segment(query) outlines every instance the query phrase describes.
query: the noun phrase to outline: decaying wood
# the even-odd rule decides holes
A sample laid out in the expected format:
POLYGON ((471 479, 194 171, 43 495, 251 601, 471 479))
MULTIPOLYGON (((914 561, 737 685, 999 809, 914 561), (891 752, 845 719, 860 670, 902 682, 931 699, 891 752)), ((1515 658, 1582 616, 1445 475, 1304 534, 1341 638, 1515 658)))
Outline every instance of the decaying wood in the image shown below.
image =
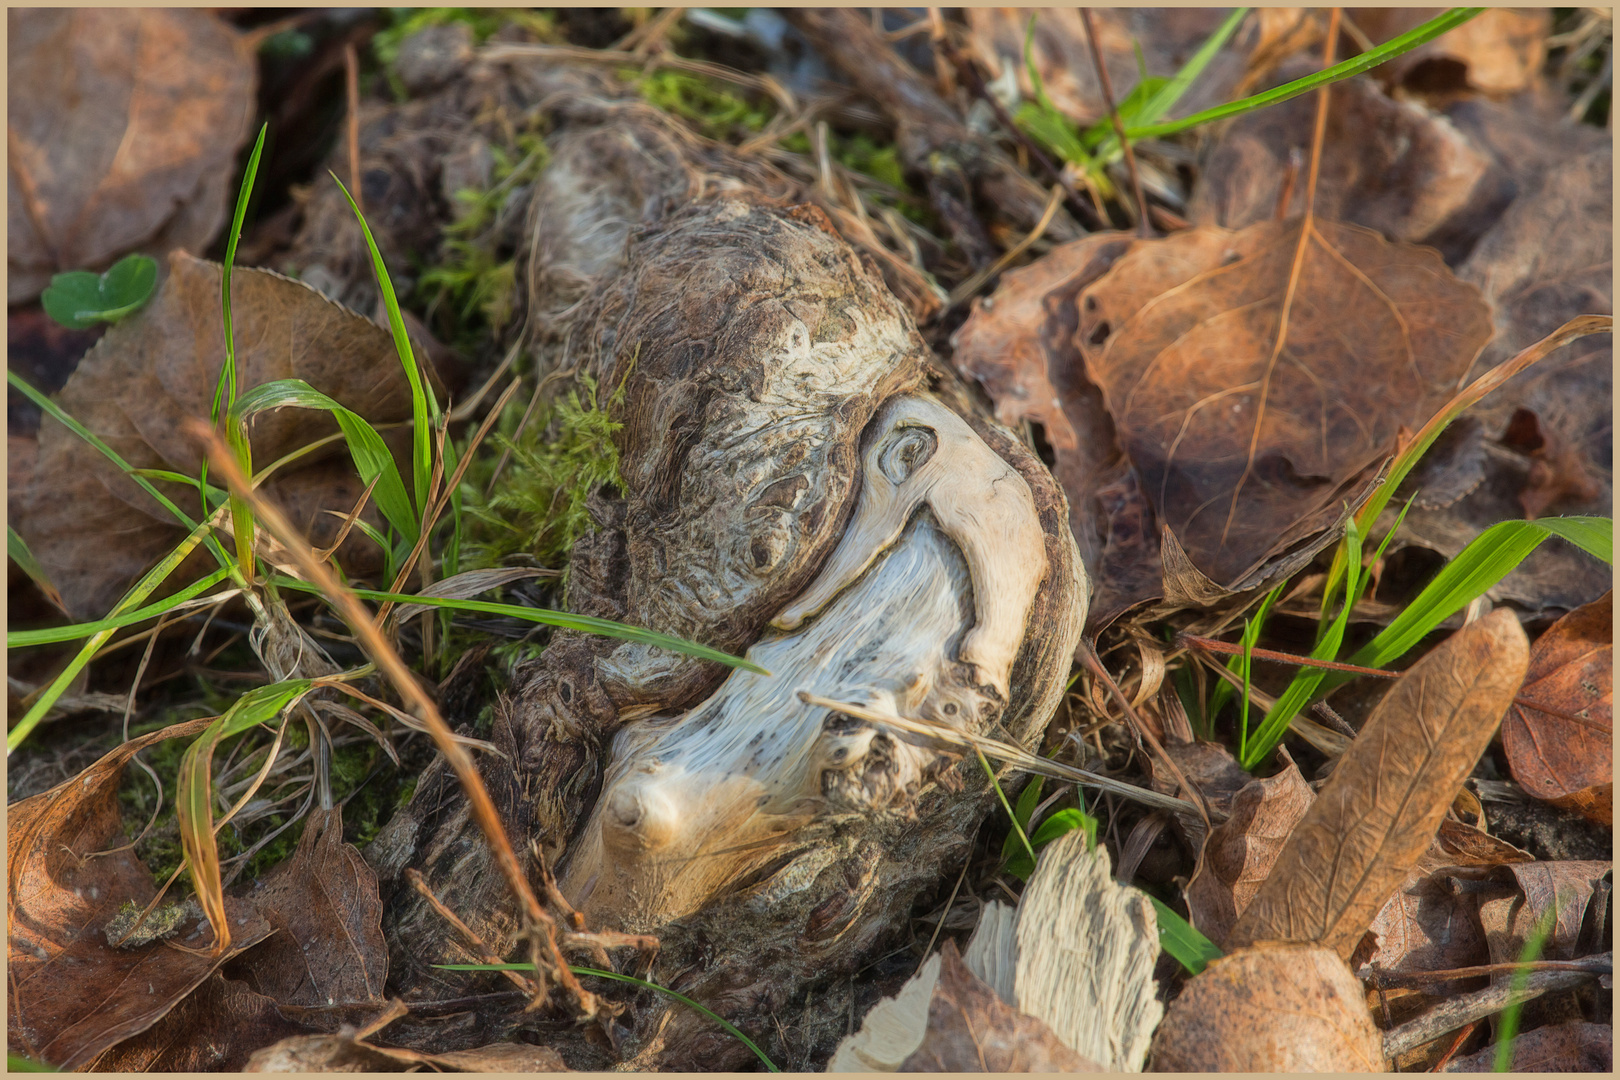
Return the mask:
MULTIPOLYGON (((1159 952, 1156 917, 1145 895, 1113 880, 1107 850, 1090 848, 1085 834, 1076 830, 1053 842, 1041 854, 1040 863, 1016 909, 996 902, 987 903, 960 963, 999 998, 1084 1061, 1103 1071, 1141 1071, 1162 1010, 1151 973, 1159 952)), ((942 966, 937 955, 928 960, 898 994, 879 1003, 868 1014, 860 1030, 842 1040, 828 1071, 895 1071, 923 1047, 942 966)))
MULTIPOLYGON (((932 741, 804 701, 799 692, 1030 746, 1055 708, 1085 614, 1086 585, 1060 489, 1024 445, 982 415, 934 358, 872 264, 844 242, 816 207, 791 204, 791 186, 682 131, 650 106, 587 94, 566 72, 519 71, 553 115, 552 160, 533 194, 527 267, 540 370, 623 391, 618 440, 625 489, 593 496, 598 530, 574 548, 566 606, 746 654, 773 674, 765 677, 631 643, 559 632, 499 704, 481 774, 532 877, 555 867, 561 893, 592 929, 657 935, 662 948, 648 976, 761 1033, 797 1017, 793 1040, 807 1061, 821 1061, 845 1030, 850 976, 899 934, 914 901, 965 855, 974 828, 993 803, 974 764, 932 741)), ((367 855, 393 891, 384 924, 393 952, 390 989, 408 1000, 453 997, 476 978, 433 967, 475 959, 417 890, 396 887, 406 867, 498 953, 514 941, 516 913, 451 775, 436 764, 367 855)), ((697 1013, 644 994, 609 1029, 611 1053, 566 1025, 553 1042, 574 1065, 725 1069, 753 1060, 749 1051, 697 1013)), ((398 1023, 400 1042, 479 1045, 524 1021, 519 1015, 398 1023)))

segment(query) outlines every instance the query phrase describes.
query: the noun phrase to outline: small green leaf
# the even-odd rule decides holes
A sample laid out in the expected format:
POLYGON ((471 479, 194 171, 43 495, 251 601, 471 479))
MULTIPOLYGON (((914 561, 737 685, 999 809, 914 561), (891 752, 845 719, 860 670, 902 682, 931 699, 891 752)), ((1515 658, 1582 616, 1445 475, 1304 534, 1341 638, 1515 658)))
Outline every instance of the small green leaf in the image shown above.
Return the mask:
POLYGON ((157 265, 155 260, 145 255, 131 254, 120 260, 100 276, 90 271, 73 271, 55 275, 40 297, 44 308, 53 321, 72 329, 88 329, 100 322, 115 323, 144 305, 150 297, 156 284, 157 265))
POLYGON ((1222 951, 1184 919, 1157 898, 1150 897, 1156 913, 1159 938, 1162 951, 1172 956, 1191 974, 1196 975, 1202 972, 1210 962, 1223 956, 1222 951))

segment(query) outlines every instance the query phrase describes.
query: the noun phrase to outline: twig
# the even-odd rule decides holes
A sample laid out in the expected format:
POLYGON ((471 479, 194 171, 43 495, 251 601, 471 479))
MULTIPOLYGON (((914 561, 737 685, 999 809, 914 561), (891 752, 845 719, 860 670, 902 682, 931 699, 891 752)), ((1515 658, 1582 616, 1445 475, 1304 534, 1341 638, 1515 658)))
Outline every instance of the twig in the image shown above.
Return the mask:
POLYGON ((971 60, 956 50, 948 39, 940 42, 940 46, 974 95, 989 104, 1002 127, 1025 151, 1064 191, 1067 203, 1076 220, 1089 230, 1105 229, 1110 227, 1091 206, 1087 205, 1073 186, 1065 177, 1062 170, 1016 123, 1000 102, 988 89, 971 60))
POLYGON ((952 906, 969 867, 972 862, 972 849, 970 845, 967 857, 950 894, 939 921, 936 925, 923 954, 923 959, 927 958, 939 936, 948 917, 952 906))
MULTIPOLYGON (((1249 649, 1251 658, 1390 680, 1399 679, 1404 673, 1354 665, 1261 648, 1249 649)), ((1513 704, 1575 724, 1608 733, 1612 728, 1587 718, 1558 710, 1544 703, 1516 695, 1513 704)), ((1241 646, 1183 632, 1178 637, 1178 642, 1189 649, 1225 655, 1241 655, 1244 651, 1241 646)))
MULTIPOLYGON (((1102 663, 1090 641, 1082 639, 1079 655, 1083 665, 1102 681, 1140 734, 1145 738, 1156 755, 1164 764, 1190 798, 1192 807, 1201 818, 1207 832, 1212 829, 1210 812, 1201 791, 1189 782, 1174 761, 1169 756, 1137 713, 1102 663)), ((1187 803, 1182 802, 1172 809, 1185 810, 1187 803)))
POLYGON ((1060 187, 1054 185, 1042 217, 1030 232, 992 264, 976 272, 952 290, 947 305, 947 310, 955 307, 973 296, 988 281, 1002 272, 1042 236, 1054 218, 1062 200, 1063 193, 1060 187))
POLYGON ((1184 812, 1190 807, 1186 801, 1047 759, 1010 744, 943 725, 916 720, 850 703, 831 700, 800 689, 797 696, 803 703, 825 708, 873 723, 967 749, 974 749, 1007 762, 1027 772, 1097 788, 1158 808, 1184 812))
MULTIPOLYGON (((455 929, 480 958, 480 962, 492 965, 503 965, 504 961, 489 947, 487 943, 451 910, 437 898, 416 868, 407 868, 405 874, 408 882, 425 899, 435 912, 455 929)), ((517 971, 507 967, 501 967, 501 973, 527 993, 532 994, 535 989, 534 984, 517 971)))
POLYGON ((353 193, 357 208, 363 213, 364 207, 360 168, 359 131, 359 109, 360 105, 359 82, 359 62, 355 45, 350 41, 344 45, 344 55, 347 109, 347 137, 350 179, 350 188, 353 193))
MULTIPOLYGON (((551 956, 552 976, 569 992, 585 1017, 594 1019, 602 1008, 596 997, 580 985, 561 954, 554 921, 543 910, 506 835, 498 813, 469 754, 456 739, 438 709, 411 674, 378 625, 353 593, 336 579, 328 567, 315 559, 310 547, 275 506, 252 489, 225 443, 207 423, 192 420, 188 425, 193 436, 206 445, 211 459, 232 491, 252 508, 258 521, 280 541, 311 583, 317 586, 347 622, 368 655, 393 684, 403 699, 422 717, 435 744, 457 776, 467 796, 471 816, 485 835, 498 869, 520 905, 525 932, 534 943, 537 971, 541 944, 551 956)), ((545 979, 537 980, 535 1006, 544 1002, 545 979)))
POLYGON ((1089 8, 1081 7, 1079 12, 1086 30, 1089 49, 1114 129, 1120 142, 1138 209, 1139 228, 1144 239, 1153 235, 1148 208, 1140 181, 1133 150, 1118 112, 1111 86, 1111 81, 1099 49, 1093 18, 1089 8))
POLYGON ((1458 1033, 1446 1051, 1429 1071, 1434 1072, 1440 1072, 1445 1071, 1445 1067, 1453 1058, 1470 1035, 1477 1029, 1479 1022, 1475 1021, 1464 1026, 1458 1033))
POLYGON ((1393 988, 1414 988, 1432 984, 1523 971, 1536 972, 1551 971, 1574 972, 1603 975, 1612 973, 1612 952, 1568 961, 1547 960, 1527 961, 1513 961, 1441 970, 1401 972, 1377 971, 1377 976, 1385 986, 1393 988))
MULTIPOLYGON (((1382 1039, 1385 1058, 1393 1059, 1462 1026, 1498 1013, 1512 1004, 1527 1001, 1548 992, 1573 988, 1598 975, 1592 971, 1540 971, 1530 975, 1523 987, 1517 989, 1506 983, 1447 1000, 1423 1016, 1387 1031, 1382 1039)), ((1612 959, 1612 953, 1604 953, 1602 957, 1612 959)))

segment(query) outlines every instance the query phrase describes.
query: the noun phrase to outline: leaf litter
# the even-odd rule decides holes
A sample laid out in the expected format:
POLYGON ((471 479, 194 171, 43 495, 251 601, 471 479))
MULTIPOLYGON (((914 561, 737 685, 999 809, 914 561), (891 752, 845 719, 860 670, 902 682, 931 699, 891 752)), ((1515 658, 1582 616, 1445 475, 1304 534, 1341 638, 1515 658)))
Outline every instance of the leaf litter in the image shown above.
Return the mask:
MULTIPOLYGON (((989 392, 999 419, 1049 447, 1098 596, 1092 637, 1147 600, 1197 608, 1220 632, 1252 589, 1303 569, 1376 483, 1389 457, 1466 381, 1576 315, 1609 310, 1608 235, 1589 223, 1608 214, 1607 143, 1595 129, 1523 122, 1544 86, 1545 16, 1490 12, 1406 59, 1334 89, 1317 183, 1299 174, 1313 110, 1296 100, 1211 131, 1185 209, 1195 226, 1151 240, 1106 230, 1059 247, 1004 277, 955 335, 952 362, 989 392), (1216 407, 1247 394, 1251 413, 1223 426, 1216 407), (1386 302, 1374 315, 1341 299, 1360 288, 1386 302), (1376 395, 1393 371, 1410 378, 1389 401, 1376 395), (1425 324, 1420 312, 1440 298, 1451 307, 1425 324)), ((1415 665, 1365 721, 1325 783, 1309 784, 1296 766, 1253 780, 1214 743, 1169 741, 1170 771, 1154 760, 1154 785, 1172 794, 1190 776, 1213 819, 1174 815, 1202 862, 1185 897, 1200 930, 1237 950, 1185 985, 1160 1033, 1154 1068, 1303 1068, 1312 1045, 1334 1049, 1333 1068, 1382 1068, 1377 1031, 1353 969, 1397 976, 1517 959, 1529 933, 1551 912, 1554 952, 1578 957, 1604 948, 1608 863, 1543 863, 1455 817, 1454 791, 1481 756, 1495 706, 1513 698, 1525 642, 1508 611, 1472 623, 1415 665), (1319 869, 1334 858, 1353 862, 1373 884, 1349 896, 1319 869), (1433 690, 1446 677, 1475 687, 1468 708, 1433 690), (1425 738, 1446 752, 1391 774, 1425 738)), ((505 1043, 454 1056, 385 1049, 317 1014, 328 999, 372 1012, 359 1026, 387 1022, 380 990, 386 969, 374 875, 342 837, 341 816, 315 811, 293 856, 246 897, 277 932, 220 968, 208 968, 136 1037, 88 1052, 100 1068, 561 1067, 551 1051, 505 1043), (187 1035, 193 1028, 219 1031, 213 1057, 187 1035)), ((1528 515, 1608 512, 1608 337, 1593 336, 1527 372, 1471 410, 1407 484, 1423 490, 1396 543, 1453 554, 1490 523, 1528 515)), ((1073 1054, 967 975, 936 994, 932 1060, 911 1067, 981 1069, 998 1053, 1014 1061, 1073 1054)), ((1597 616, 1583 609, 1534 645, 1523 695, 1551 711, 1514 706, 1502 730, 1508 762, 1517 722, 1579 743, 1565 698, 1599 660, 1558 650, 1596 637, 1597 616)), ((1222 52, 1199 91, 1214 103, 1288 77, 1287 54, 1321 36, 1321 18, 1261 13, 1222 52)), ((1488 595, 1538 616, 1573 609, 1600 592, 1595 562, 1551 543, 1488 595)), ((1119 12, 1098 19, 1114 86, 1130 86, 1138 69, 1132 37, 1142 38, 1149 74, 1171 74, 1208 31, 1197 18, 1154 32, 1119 12)), ((1073 119, 1104 117, 1089 63, 1054 62, 1084 32, 1042 15, 1034 41, 1043 80, 1073 119)), ((342 461, 286 473, 280 502, 306 498, 304 520, 351 507, 358 494, 342 461)), ((985 12, 967 17, 984 68, 1021 81, 1024 22, 985 12)), ((51 572, 74 580, 85 617, 97 617, 142 565, 96 567, 69 546, 51 572)), ((171 526, 113 473, 101 473, 93 505, 132 537, 171 526)), ((1523 1034, 1515 1047, 1536 1061, 1592 1060, 1603 1040, 1589 1025, 1565 1024, 1523 1034)), ((287 410, 262 419, 254 432, 256 461, 333 430, 326 419, 287 410)), ((113 420, 122 442, 181 472, 196 460, 165 458, 163 402, 153 417, 113 420)), ((1594 806, 1609 768, 1561 756, 1558 781, 1594 806)), ((218 272, 188 300, 192 341, 204 342, 218 272)), ((404 200, 419 209, 434 201, 431 177, 409 176, 404 200)), ((173 382, 212 386, 213 366, 179 364, 173 382)), ((1375 41, 1408 28, 1351 15, 1375 41)), ((130 953, 185 941, 186 912, 175 929, 130 953)), ((399 373, 384 341, 365 371, 399 373)), ((142 393, 141 359, 124 364, 130 400, 142 393)), ((443 79, 457 80, 469 62, 465 44, 443 79)), ((253 277, 238 270, 238 320, 253 277)), ((148 539, 148 560, 174 543, 148 539)))

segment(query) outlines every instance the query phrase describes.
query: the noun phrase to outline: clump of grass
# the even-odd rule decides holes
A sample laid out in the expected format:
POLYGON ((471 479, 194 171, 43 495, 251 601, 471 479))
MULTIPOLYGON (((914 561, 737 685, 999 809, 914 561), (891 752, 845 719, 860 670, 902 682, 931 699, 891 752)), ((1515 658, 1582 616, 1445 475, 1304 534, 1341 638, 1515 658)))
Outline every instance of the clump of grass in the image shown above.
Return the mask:
POLYGON ((489 441, 510 455, 510 461, 486 492, 494 467, 493 454, 471 467, 462 488, 468 528, 463 547, 463 565, 476 570, 525 560, 564 571, 571 546, 593 526, 585 503, 592 490, 608 485, 623 491, 619 453, 612 437, 623 427, 611 418, 611 411, 623 403, 625 388, 623 381, 603 408, 598 401, 598 385, 588 376, 583 376, 580 387, 547 406, 514 438, 520 411, 511 407, 489 441))

